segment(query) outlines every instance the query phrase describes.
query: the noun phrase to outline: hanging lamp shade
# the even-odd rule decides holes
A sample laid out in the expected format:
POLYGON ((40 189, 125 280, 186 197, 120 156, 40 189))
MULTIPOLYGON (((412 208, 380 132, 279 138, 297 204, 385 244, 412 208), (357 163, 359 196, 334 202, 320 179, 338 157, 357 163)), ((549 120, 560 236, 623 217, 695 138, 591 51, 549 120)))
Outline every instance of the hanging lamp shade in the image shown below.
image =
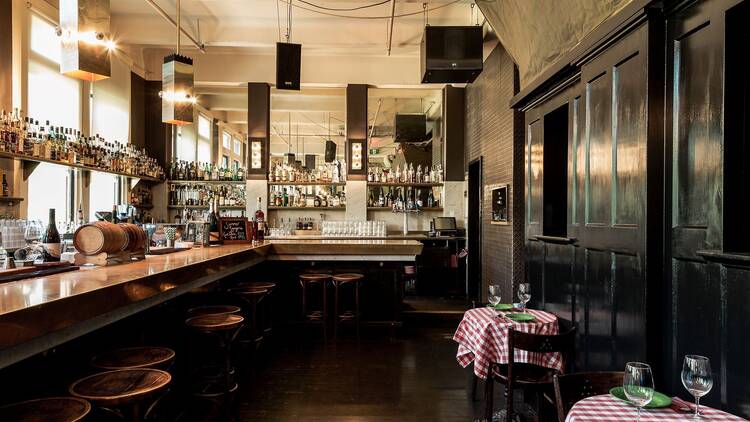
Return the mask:
POLYGON ((175 54, 164 57, 164 62, 162 68, 162 90, 160 94, 162 98, 162 122, 175 125, 187 125, 193 123, 193 107, 196 102, 193 85, 194 81, 193 66, 193 60, 189 57, 175 54))
POLYGON ((111 76, 110 51, 115 45, 108 39, 110 27, 110 0, 60 0, 59 6, 60 14, 60 28, 58 32, 62 39, 60 70, 62 74, 83 80, 94 81, 106 79, 111 76))

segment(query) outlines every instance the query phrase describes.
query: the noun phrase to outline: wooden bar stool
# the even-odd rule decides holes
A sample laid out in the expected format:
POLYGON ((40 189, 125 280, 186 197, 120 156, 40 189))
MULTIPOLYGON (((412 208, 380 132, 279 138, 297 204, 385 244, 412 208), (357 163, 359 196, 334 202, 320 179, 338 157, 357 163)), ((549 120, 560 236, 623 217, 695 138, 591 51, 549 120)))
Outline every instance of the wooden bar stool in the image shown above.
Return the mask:
POLYGON ((364 275, 356 273, 345 273, 332 276, 334 290, 334 338, 338 338, 339 325, 346 321, 353 321, 355 325, 357 338, 359 339, 360 329, 360 284, 364 279, 364 275), (340 312, 339 290, 348 283, 354 286, 354 310, 349 310, 340 312))
POLYGON ((146 368, 168 370, 173 362, 176 355, 172 349, 164 347, 159 347, 146 346, 142 347, 134 347, 118 349, 109 351, 96 356, 92 359, 90 363, 92 367, 103 370, 146 368))
POLYGON ((149 400, 166 388, 171 381, 171 375, 167 372, 157 369, 138 368, 116 370, 99 373, 85 377, 75 382, 70 386, 69 391, 73 396, 87 400, 97 406, 108 409, 114 409, 124 417, 134 421, 142 421, 149 400))
POLYGON ((270 302, 272 294, 276 287, 276 283, 266 282, 251 282, 241 284, 235 287, 228 289, 228 293, 235 295, 248 305, 244 316, 250 320, 249 327, 249 340, 255 343, 256 348, 260 346, 263 341, 271 335, 273 326, 272 320, 271 316, 273 312, 272 305, 270 302))
POLYGON ((309 274, 300 274, 299 280, 302 290, 302 317, 306 319, 308 323, 319 323, 323 326, 324 341, 327 341, 328 306, 327 305, 327 286, 331 279, 331 275, 320 273, 311 273, 309 274), (318 310, 309 311, 308 307, 308 288, 316 285, 321 285, 322 308, 318 310))
POLYGON ((82 420, 88 415, 91 410, 91 406, 89 402, 83 399, 74 397, 52 397, 25 401, 0 407, 0 421, 29 422, 74 422, 82 420))
POLYGON ((190 308, 187 312, 187 316, 190 317, 211 314, 241 314, 241 308, 237 306, 231 305, 206 305, 190 308))
POLYGON ((231 346, 243 324, 245 318, 236 314, 207 314, 188 318, 185 322, 186 326, 196 334, 213 338, 218 340, 218 353, 222 355, 223 367, 218 377, 201 377, 193 382, 193 394, 213 401, 223 397, 224 411, 228 413, 232 395, 238 389, 238 383, 233 380, 233 374, 231 346), (217 379, 222 381, 217 383, 217 379))

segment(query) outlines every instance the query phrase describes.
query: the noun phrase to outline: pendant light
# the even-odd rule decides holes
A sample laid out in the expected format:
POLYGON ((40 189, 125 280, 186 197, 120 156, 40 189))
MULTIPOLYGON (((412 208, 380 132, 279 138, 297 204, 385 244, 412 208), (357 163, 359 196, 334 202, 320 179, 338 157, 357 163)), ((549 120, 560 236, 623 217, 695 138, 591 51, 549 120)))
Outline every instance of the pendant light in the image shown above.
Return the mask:
POLYGON ((60 0, 59 7, 60 26, 56 29, 57 35, 61 37, 61 51, 60 72, 65 75, 79 79, 93 82, 109 78, 111 74, 110 51, 115 47, 114 42, 108 39, 110 27, 110 0, 60 0))
POLYGON ((187 125, 193 123, 193 106, 197 103, 194 93, 194 81, 193 62, 191 58, 180 54, 181 22, 180 0, 176 0, 177 14, 177 33, 176 52, 164 58, 162 69, 162 90, 159 94, 162 100, 162 122, 175 125, 187 125))

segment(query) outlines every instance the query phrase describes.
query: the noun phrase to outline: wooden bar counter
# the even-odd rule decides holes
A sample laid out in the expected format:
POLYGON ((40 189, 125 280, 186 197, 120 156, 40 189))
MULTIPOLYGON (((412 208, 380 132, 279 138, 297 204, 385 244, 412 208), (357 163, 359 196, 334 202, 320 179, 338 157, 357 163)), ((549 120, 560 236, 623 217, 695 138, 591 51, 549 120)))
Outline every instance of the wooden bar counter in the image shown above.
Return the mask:
POLYGON ((270 259, 304 260, 348 256, 347 260, 388 260, 413 261, 422 251, 421 243, 411 240, 274 240, 255 246, 244 244, 199 248, 167 255, 149 256, 144 260, 106 267, 99 267, 0 284, 0 369, 11 364, 166 301, 199 287, 209 284, 270 259))

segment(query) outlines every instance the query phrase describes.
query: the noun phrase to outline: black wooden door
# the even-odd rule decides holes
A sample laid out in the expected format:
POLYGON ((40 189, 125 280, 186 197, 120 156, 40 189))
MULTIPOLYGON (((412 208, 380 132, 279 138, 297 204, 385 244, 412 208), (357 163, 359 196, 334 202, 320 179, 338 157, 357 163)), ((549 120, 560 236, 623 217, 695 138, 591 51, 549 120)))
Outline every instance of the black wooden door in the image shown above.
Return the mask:
MULTIPOLYGON (((745 194, 731 189, 737 180, 724 178, 724 174, 734 174, 738 169, 730 167, 737 164, 744 166, 745 160, 727 160, 728 150, 741 154, 748 149, 747 133, 740 131, 729 136, 724 127, 732 127, 738 122, 727 118, 736 116, 741 126, 747 126, 746 76, 747 44, 743 41, 739 45, 730 41, 747 40, 748 6, 737 1, 715 0, 693 4, 669 15, 667 37, 667 126, 668 140, 667 197, 671 198, 668 236, 669 274, 671 278, 671 352, 669 357, 673 392, 689 398, 679 379, 684 354, 700 354, 711 358, 715 388, 701 401, 750 417, 750 370, 747 361, 750 356, 750 305, 750 264, 739 255, 725 253, 727 235, 741 227, 746 219, 746 212, 724 214, 727 200, 745 194)), ((732 252, 750 252, 746 238, 743 246, 740 242, 732 252)))

